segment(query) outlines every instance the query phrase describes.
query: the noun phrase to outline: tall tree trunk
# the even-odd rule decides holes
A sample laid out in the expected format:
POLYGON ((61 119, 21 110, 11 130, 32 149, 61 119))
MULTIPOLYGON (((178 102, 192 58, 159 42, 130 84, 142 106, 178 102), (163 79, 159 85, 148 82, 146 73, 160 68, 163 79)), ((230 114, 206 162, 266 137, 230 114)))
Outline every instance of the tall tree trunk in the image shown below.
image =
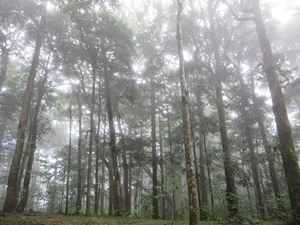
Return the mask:
POLYGON ((78 146, 78 156, 77 167, 78 165, 77 172, 77 188, 76 207, 75 214, 79 214, 80 211, 82 207, 82 104, 81 102, 79 92, 80 94, 80 88, 78 87, 77 93, 76 95, 78 107, 78 146))
POLYGON ((24 95, 23 99, 22 108, 19 121, 18 128, 17 136, 16 145, 12 161, 8 178, 7 188, 7 192, 3 208, 3 212, 13 212, 13 208, 16 195, 18 173, 22 156, 22 153, 24 145, 26 127, 27 125, 28 113, 31 102, 32 95, 34 87, 34 81, 36 76, 37 68, 39 61, 40 51, 42 44, 43 36, 45 27, 46 19, 46 15, 42 15, 40 23, 37 32, 37 36, 34 53, 32 61, 30 73, 28 78, 27 85, 24 95))
POLYGON ((267 36, 264 22, 260 7, 260 0, 252 0, 253 6, 253 10, 255 18, 254 21, 256 25, 256 29, 259 40, 260 45, 263 56, 264 70, 266 74, 267 78, 272 101, 273 105, 273 111, 275 118, 279 140, 279 147, 282 157, 284 170, 287 181, 288 188, 292 211, 293 211, 293 217, 295 221, 300 221, 300 171, 298 162, 298 158, 295 151, 292 135, 292 131, 290 125, 284 98, 276 69, 270 42, 267 36))
POLYGON ((206 221, 208 218, 207 208, 208 206, 208 196, 206 180, 205 169, 205 159, 203 145, 203 140, 202 142, 203 136, 201 132, 200 133, 200 139, 199 148, 200 166, 200 186, 201 192, 202 206, 200 209, 200 218, 202 221, 206 221))
MULTIPOLYGON (((107 66, 107 62, 105 62, 104 69, 104 81, 105 85, 106 101, 106 105, 108 117, 109 127, 110 144, 109 144, 111 152, 112 167, 113 175, 113 198, 114 212, 116 216, 118 216, 122 215, 123 205, 123 203, 121 191, 121 186, 120 175, 118 167, 117 151, 116 146, 116 140, 115 135, 116 137, 113 118, 113 113, 111 99, 110 83, 109 78, 110 74, 107 66)), ((106 60, 106 53, 104 50, 103 53, 106 60)))
POLYGON ((14 208, 14 210, 17 210, 18 206, 18 201, 21 189, 21 184, 24 177, 24 171, 25 171, 28 160, 30 148, 30 144, 32 137, 32 135, 30 131, 28 136, 26 145, 25 146, 25 151, 24 149, 23 154, 18 176, 17 185, 16 195, 17 199, 15 199, 14 208))
POLYGON ((255 92, 254 77, 252 73, 251 76, 251 91, 253 103, 253 111, 255 115, 256 120, 259 126, 260 132, 262 138, 265 151, 267 155, 267 159, 271 178, 273 188, 278 208, 281 213, 285 212, 285 210, 282 204, 280 191, 274 162, 274 158, 272 155, 272 151, 271 151, 265 128, 263 121, 263 114, 259 112, 258 100, 255 92))
POLYGON ((257 198, 258 206, 258 212, 264 220, 265 218, 266 220, 266 214, 264 205, 263 201, 263 197, 259 177, 257 166, 257 162, 255 153, 255 149, 252 138, 252 131, 251 126, 249 120, 251 120, 251 118, 248 112, 247 113, 247 109, 249 106, 249 95, 248 97, 246 91, 247 89, 245 83, 240 73, 240 68, 238 68, 239 77, 240 81, 241 93, 241 102, 242 110, 241 108, 242 113, 243 123, 245 136, 248 143, 248 145, 250 153, 250 159, 252 174, 254 186, 257 198))
POLYGON ((207 148, 206 143, 206 136, 204 132, 203 131, 202 137, 203 135, 203 143, 205 155, 206 156, 205 158, 207 170, 208 180, 208 184, 210 192, 211 202, 211 207, 214 208, 214 198, 212 188, 211 179, 210 164, 210 160, 208 156, 207 148))
MULTIPOLYGON (((100 161, 99 163, 101 152, 102 154, 102 146, 100 143, 100 135, 101 117, 101 110, 99 110, 98 113, 98 117, 97 134, 95 131, 96 148, 96 156, 95 175, 95 195, 94 210, 94 214, 98 215, 99 213, 99 205, 100 195, 99 178, 99 173, 100 161)), ((99 109, 101 109, 101 99, 98 95, 100 101, 99 105, 99 109)), ((99 84, 99 90, 100 88, 100 82, 99 84)), ((100 91, 99 94, 100 95, 100 91)))
POLYGON ((24 212, 25 207, 27 203, 29 195, 29 187, 31 178, 33 163, 35 150, 36 150, 37 131, 38 121, 38 117, 41 105, 47 79, 49 71, 46 69, 44 77, 37 85, 38 93, 37 99, 34 116, 33 119, 30 129, 30 138, 31 136, 29 143, 29 154, 26 171, 24 179, 21 200, 19 203, 17 210, 19 212, 24 212))
POLYGON ((192 131, 193 148, 194 160, 196 176, 196 180, 197 194, 199 207, 200 217, 201 219, 202 213, 201 215, 202 204, 202 200, 200 184, 200 175, 199 171, 198 160, 196 152, 196 146, 194 134, 194 131, 192 131))
MULTIPOLYGON (((101 204, 100 213, 102 215, 104 215, 104 208, 105 188, 105 179, 106 181, 105 174, 105 166, 103 158, 102 160, 102 165, 101 170, 102 168, 101 185, 101 195, 100 200, 101 204)), ((106 135, 106 131, 104 128, 103 134, 103 138, 102 143, 103 141, 102 150, 102 155, 104 155, 105 151, 106 135)), ((104 116, 103 123, 104 127, 106 127, 106 112, 104 112, 104 116)), ((109 173, 111 173, 109 168, 108 166, 109 173)))
MULTIPOLYGON (((203 132, 200 124, 199 131, 199 158, 200 174, 199 172, 200 183, 199 187, 201 191, 201 199, 200 214, 200 220, 205 221, 208 219, 207 206, 208 208, 208 195, 206 182, 205 167, 204 149, 203 132)), ((199 86, 197 89, 195 79, 194 77, 194 84, 196 99, 199 112, 198 116, 199 120, 200 121, 203 116, 203 107, 201 101, 201 90, 199 86)))
POLYGON ((124 209, 126 214, 130 214, 131 208, 131 204, 129 192, 129 173, 127 159, 127 154, 126 150, 123 145, 124 139, 123 129, 122 128, 120 114, 118 103, 115 104, 117 118, 117 122, 120 135, 120 140, 122 152, 122 158, 123 164, 122 162, 123 168, 123 177, 124 195, 124 204, 125 208, 124 209))
POLYGON ((162 135, 161 120, 159 116, 159 139, 160 157, 160 162, 161 174, 160 172, 161 178, 161 183, 162 205, 162 219, 166 219, 166 211, 167 213, 166 206, 166 196, 165 198, 166 193, 165 188, 164 171, 163 162, 164 162, 163 157, 164 159, 163 152, 163 144, 162 135))
POLYGON ((215 60, 216 65, 214 77, 216 81, 216 86, 217 108, 219 119, 220 132, 222 145, 224 156, 224 162, 226 185, 226 198, 228 207, 229 215, 230 217, 234 217, 238 212, 237 198, 234 178, 231 160, 231 157, 229 145, 227 130, 224 104, 222 90, 222 83, 221 79, 222 73, 222 65, 221 61, 219 45, 217 40, 215 27, 214 18, 213 0, 208 0, 208 8, 211 38, 215 60))
POLYGON ((89 143, 88 162, 87 182, 87 188, 86 207, 86 216, 91 216, 91 198, 92 180, 92 169, 93 165, 92 164, 92 160, 94 132, 94 118, 95 98, 95 89, 96 77, 96 73, 97 63, 95 57, 92 57, 92 98, 90 114, 90 138, 89 143))
MULTIPOLYGON (((168 133, 169 147, 170 151, 170 155, 171 159, 170 158, 171 168, 171 183, 173 182, 175 178, 174 157, 173 146, 170 122, 170 114, 168 106, 167 109, 167 119, 168 133)), ((172 214, 171 219, 176 220, 176 201, 175 192, 175 188, 172 188, 172 214)))
POLYGON ((69 187, 71 164, 71 159, 72 141, 72 105, 70 101, 69 116, 69 120, 70 118, 69 125, 69 143, 68 150, 67 167, 67 173, 66 190, 66 201, 65 214, 68 214, 69 208, 69 187))
POLYGON ((198 224, 197 215, 197 210, 196 189, 195 176, 193 167, 192 148, 190 129, 189 106, 189 93, 186 86, 184 66, 184 61, 182 41, 181 32, 181 22, 182 18, 183 4, 181 0, 177 0, 178 7, 176 28, 177 34, 178 47, 179 63, 179 71, 181 88, 182 106, 182 120, 183 124, 184 144, 185 148, 186 170, 186 175, 188 188, 189 204, 189 224, 194 225, 198 224))
POLYGON ((155 114, 156 109, 155 84, 152 78, 151 81, 151 129, 151 134, 152 142, 151 140, 152 148, 152 166, 153 174, 152 178, 153 182, 152 191, 152 204, 153 208, 152 219, 157 219, 159 218, 158 207, 158 192, 157 188, 158 184, 157 171, 157 163, 156 144, 156 112, 155 114))

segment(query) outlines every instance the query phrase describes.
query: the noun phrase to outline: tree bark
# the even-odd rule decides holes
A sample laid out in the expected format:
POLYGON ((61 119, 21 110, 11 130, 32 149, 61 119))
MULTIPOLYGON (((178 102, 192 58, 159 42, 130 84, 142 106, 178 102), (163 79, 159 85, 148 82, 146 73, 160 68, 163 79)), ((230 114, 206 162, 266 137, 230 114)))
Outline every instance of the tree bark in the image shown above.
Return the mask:
POLYGON ((95 98, 95 89, 96 77, 96 73, 97 63, 95 57, 92 57, 92 98, 90 114, 90 137, 89 144, 88 159, 88 163, 87 182, 87 188, 86 207, 86 211, 85 215, 87 216, 91 216, 92 212, 91 211, 91 198, 92 180, 92 169, 93 165, 92 164, 92 160, 94 133, 94 127, 95 127, 94 122, 94 118, 95 98))
MULTIPOLYGON (((206 209, 208 206, 208 195, 206 181, 205 169, 204 142, 204 137, 203 132, 200 124, 199 131, 199 160, 200 174, 199 172, 200 181, 201 199, 200 214, 200 220, 205 221, 208 219, 208 214, 206 209)), ((194 78, 194 83, 196 99, 199 112, 198 116, 199 120, 200 121, 203 116, 203 108, 201 102, 201 91, 200 89, 196 87, 196 83, 194 78)))
MULTIPOLYGON (((170 123, 170 114, 168 106, 167 109, 167 119, 168 133, 169 147, 170 151, 170 155, 171 159, 170 158, 171 168, 171 183, 173 182, 175 178, 174 159, 174 155, 173 146, 171 130, 170 123)), ((171 219, 176 220, 176 201, 175 192, 175 188, 172 188, 172 214, 171 219)))
POLYGON ((67 167, 67 173, 66 190, 66 201, 65 214, 68 214, 69 208, 69 188, 70 179, 71 163, 71 159, 72 141, 72 105, 70 101, 69 116, 69 120, 70 118, 69 125, 69 143, 68 150, 67 167))
POLYGON ((267 36, 264 22, 260 7, 260 0, 252 0, 253 6, 254 17, 255 17, 254 21, 256 25, 256 29, 262 53, 263 57, 264 68, 267 78, 272 101, 273 105, 273 111, 275 118, 279 140, 279 147, 282 157, 284 170, 287 181, 288 188, 292 211, 293 211, 293 217, 295 221, 300 221, 300 171, 298 162, 298 158, 295 151, 292 135, 292 132, 288 117, 284 98, 276 69, 270 42, 267 36))
POLYGON ((275 196, 278 208, 281 213, 285 212, 285 209, 282 204, 280 191, 274 162, 274 158, 272 155, 272 151, 271 151, 265 128, 263 121, 263 114, 259 112, 258 100, 255 92, 254 77, 252 73, 251 75, 251 91, 253 103, 253 111, 255 115, 256 121, 258 123, 260 132, 262 139, 264 148, 267 155, 267 159, 271 178, 271 180, 275 196))
MULTIPOLYGON (((95 195, 94 210, 94 214, 97 215, 99 214, 99 202, 101 193, 100 189, 99 180, 99 170, 100 164, 99 159, 100 161, 100 156, 102 153, 103 152, 102 147, 99 140, 100 138, 101 118, 101 110, 98 111, 98 115, 97 134, 95 131, 96 149, 96 156, 95 175, 95 195)), ((99 91, 98 95, 99 101, 99 109, 101 109, 101 105, 100 88, 100 80, 99 83, 99 91)))
POLYGON ((214 207, 214 199, 212 187, 211 180, 210 164, 210 159, 209 159, 207 150, 206 141, 206 136, 204 132, 203 131, 202 137, 203 135, 203 143, 205 155, 206 164, 207 168, 208 184, 210 192, 211 202, 211 206, 213 210, 214 207))
POLYGON ((251 119, 249 113, 248 114, 247 109, 249 106, 249 96, 247 96, 246 91, 246 86, 244 81, 242 77, 241 76, 240 71, 238 71, 239 75, 241 91, 241 100, 243 124, 245 136, 248 143, 248 145, 250 153, 250 159, 252 174, 253 179, 254 187, 256 193, 258 205, 258 214, 260 214, 262 218, 262 219, 266 219, 266 214, 263 201, 263 196, 260 183, 258 170, 257 167, 257 162, 255 153, 255 149, 252 138, 252 131, 251 126, 249 120, 251 119))
POLYGON ((34 82, 36 75, 38 65, 39 61, 40 51, 42 44, 43 36, 45 27, 46 19, 45 14, 41 19, 37 32, 37 36, 34 53, 32 61, 30 73, 28 78, 27 85, 24 95, 23 99, 22 108, 19 121, 18 128, 17 136, 16 145, 10 169, 7 186, 7 192, 3 208, 3 212, 13 212, 13 208, 16 195, 18 173, 22 156, 22 153, 24 145, 26 127, 27 125, 28 113, 31 102, 32 95, 34 87, 34 82))
POLYGON ((30 129, 29 150, 29 155, 24 180, 21 198, 21 200, 18 205, 17 211, 20 212, 24 212, 25 207, 27 203, 29 195, 29 187, 31 178, 33 163, 35 150, 36 150, 37 131, 38 121, 38 117, 41 105, 47 79, 49 71, 46 69, 44 77, 42 81, 38 82, 38 94, 36 104, 35 111, 32 123, 30 129))
POLYGON ((161 178, 161 189, 162 199, 161 197, 162 205, 162 219, 166 219, 167 210, 166 207, 166 199, 165 195, 166 195, 165 187, 164 170, 164 162, 163 157, 164 159, 163 152, 163 144, 162 135, 161 120, 159 116, 159 139, 160 157, 160 162, 161 174, 160 172, 161 178))
MULTIPOLYGON (((123 203, 121 191, 121 186, 120 175, 118 167, 117 151, 116 146, 116 140, 115 135, 116 137, 113 118, 113 113, 111 99, 110 83, 109 78, 110 75, 109 72, 110 71, 106 65, 104 65, 104 81, 105 85, 106 101, 107 115, 108 113, 109 130, 110 142, 109 144, 111 152, 111 156, 113 173, 113 200, 114 212, 116 216, 121 216, 122 214, 123 207, 123 203)), ((104 49, 103 52, 105 58, 105 62, 107 65, 106 59, 106 53, 104 49)))
POLYGON ((123 174, 124 172, 123 176, 124 196, 124 203, 125 209, 124 207, 125 213, 129 215, 131 212, 131 205, 129 189, 129 170, 127 160, 127 154, 126 150, 123 145, 124 137, 123 130, 121 124, 120 112, 119 111, 118 103, 116 103, 116 107, 117 121, 119 131, 121 139, 120 138, 122 153, 123 174))
POLYGON ((219 122, 221 139, 224 156, 224 164, 226 184, 226 198, 228 207, 229 215, 230 217, 234 217, 238 212, 237 198, 234 177, 233 173, 234 173, 232 166, 231 159, 227 130, 224 104, 222 90, 222 83, 221 79, 222 73, 222 65, 221 61, 219 45, 217 40, 215 27, 213 15, 214 14, 213 5, 212 7, 213 0, 208 0, 208 8, 210 28, 211 39, 212 43, 216 66, 215 76, 216 84, 217 109, 219 118, 219 122))
POLYGON ((77 190, 76 205, 75 214, 79 214, 80 211, 82 207, 82 147, 82 105, 79 94, 80 92, 80 88, 78 87, 77 93, 76 95, 78 107, 78 146, 78 156, 77 167, 78 165, 77 172, 77 190))
POLYGON ((181 24, 183 8, 183 4, 181 0, 177 0, 178 7, 177 16, 177 21, 176 26, 178 47, 179 65, 179 72, 181 88, 182 106, 182 120, 183 124, 184 144, 185 148, 186 170, 186 175, 188 188, 189 204, 189 225, 198 225, 197 214, 196 186, 193 164, 192 151, 192 146, 190 130, 189 106, 189 93, 186 86, 184 65, 183 46, 182 42, 181 29, 181 24))
POLYGON ((152 78, 151 80, 151 107, 150 105, 151 111, 151 134, 152 142, 151 140, 152 148, 152 169, 153 173, 152 178, 153 182, 152 191, 152 204, 153 208, 152 219, 157 219, 159 218, 158 207, 158 192, 157 188, 158 184, 157 171, 157 163, 156 144, 156 112, 155 114, 156 109, 155 88, 155 84, 152 78))

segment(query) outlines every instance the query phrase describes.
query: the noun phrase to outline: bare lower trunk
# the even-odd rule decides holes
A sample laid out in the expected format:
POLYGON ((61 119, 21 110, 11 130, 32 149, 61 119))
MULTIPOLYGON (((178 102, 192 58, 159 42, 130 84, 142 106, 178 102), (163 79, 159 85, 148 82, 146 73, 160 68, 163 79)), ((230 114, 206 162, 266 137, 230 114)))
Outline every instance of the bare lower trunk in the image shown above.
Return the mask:
POLYGON ((82 164, 82 149, 81 151, 82 143, 82 106, 79 94, 80 93, 80 89, 78 88, 77 94, 76 94, 78 106, 78 158, 77 167, 78 165, 77 172, 77 188, 76 207, 75 214, 79 214, 80 211, 82 207, 82 164))
POLYGON ((152 78, 151 83, 151 125, 152 151, 152 169, 153 173, 152 178, 153 182, 152 191, 152 204, 153 208, 152 219, 158 219, 159 215, 158 214, 158 192, 157 188, 158 184, 157 171, 157 163, 156 144, 156 115, 155 110, 156 112, 155 93, 155 84, 152 78))
POLYGON ((210 193, 211 201, 211 207, 214 208, 214 198, 212 189, 211 178, 210 165, 210 161, 207 150, 206 141, 206 136, 204 132, 203 135, 203 143, 205 155, 206 157, 205 156, 207 170, 208 182, 209 189, 210 193))
POLYGON ((124 139, 123 128, 122 130, 120 114, 119 110, 118 103, 116 103, 116 107, 117 121, 119 131, 121 138, 120 142, 121 142, 122 155, 123 173, 123 177, 124 183, 123 181, 124 191, 124 204, 125 208, 124 209, 126 214, 130 214, 131 212, 131 200, 129 190, 129 170, 127 160, 127 154, 126 150, 123 145, 124 139))
MULTIPOLYGON (((110 76, 109 71, 107 67, 107 65, 105 65, 104 74, 105 89, 106 97, 106 104, 108 119, 109 124, 109 128, 110 144, 109 144, 111 152, 112 167, 113 175, 113 200, 114 212, 116 216, 118 216, 122 215, 123 207, 123 203, 121 191, 121 186, 120 175, 118 167, 117 151, 116 146, 116 137, 113 118, 113 113, 111 100, 111 96, 109 76, 110 76)), ((104 57, 106 57, 106 54, 104 50, 104 57)))
POLYGON ((7 188, 7 192, 3 208, 3 212, 13 212, 13 208, 16 195, 18 173, 22 156, 23 149, 25 137, 25 133, 27 124, 28 113, 31 102, 32 95, 34 87, 34 81, 36 76, 37 68, 39 61, 40 51, 42 44, 43 35, 45 24, 46 17, 42 16, 40 24, 38 29, 36 43, 30 73, 28 79, 27 85, 23 99, 22 108, 19 121, 17 137, 15 150, 12 161, 8 178, 7 188))
MULTIPOLYGON (((208 195, 206 182, 205 167, 204 148, 204 137, 201 126, 199 128, 199 163, 200 171, 199 175, 200 179, 200 183, 199 187, 201 191, 201 203, 202 203, 200 207, 200 220, 204 221, 208 219, 207 206, 208 208, 208 195)), ((199 120, 204 116, 203 113, 201 103, 201 92, 197 87, 196 89, 196 84, 194 81, 194 83, 196 98, 197 103, 199 112, 199 117, 198 115, 199 120)))
POLYGON ((249 121, 251 120, 251 117, 246 109, 250 107, 249 104, 249 96, 247 96, 245 83, 240 73, 240 68, 238 68, 239 77, 240 81, 241 93, 241 101, 242 109, 241 109, 244 127, 244 131, 246 139, 247 140, 250 153, 250 159, 252 174, 255 191, 257 197, 258 207, 258 214, 264 219, 266 219, 266 214, 263 201, 263 197, 261 188, 261 184, 259 179, 258 166, 255 153, 255 149, 252 138, 252 129, 249 121))
POLYGON ((189 105, 189 93, 186 86, 184 66, 184 61, 182 41, 181 32, 181 23, 182 17, 183 5, 181 0, 177 0, 178 7, 176 28, 177 34, 178 47, 179 63, 179 71, 181 88, 182 106, 182 114, 183 130, 185 151, 186 167, 186 175, 188 188, 189 204, 189 224, 194 225, 198 224, 197 215, 196 185, 193 165, 192 148, 191 136, 190 132, 189 105))
POLYGON ((37 131, 38 121, 38 117, 44 93, 46 83, 48 75, 48 71, 46 69, 45 74, 43 80, 41 80, 38 84, 38 94, 37 99, 34 116, 33 119, 30 130, 30 137, 28 147, 29 145, 29 154, 26 171, 24 179, 23 187, 22 191, 21 200, 19 203, 17 210, 19 212, 24 212, 25 207, 27 203, 29 195, 29 188, 32 172, 33 163, 35 150, 36 150, 37 131))
POLYGON ((160 162, 161 174, 160 172, 161 178, 161 192, 162 198, 161 196, 162 213, 162 219, 166 219, 166 212, 167 214, 166 205, 166 200, 165 195, 166 195, 165 191, 165 187, 164 170, 164 165, 163 167, 164 162, 163 157, 164 159, 163 152, 163 142, 162 137, 161 120, 159 116, 159 139, 160 157, 160 162))
POLYGON ((222 147, 224 156, 223 157, 225 174, 226 186, 226 197, 229 215, 230 217, 234 217, 238 212, 237 200, 235 184, 234 177, 234 172, 232 166, 231 157, 228 138, 226 122, 225 114, 225 110, 222 91, 222 83, 221 79, 222 73, 222 65, 220 53, 220 49, 219 44, 217 39, 215 26, 213 14, 214 14, 213 4, 213 0, 209 0, 208 3, 209 22, 210 26, 211 39, 213 47, 214 54, 216 66, 216 70, 214 76, 216 82, 215 86, 217 102, 217 108, 219 120, 220 133, 221 137, 222 147))
POLYGON ((287 181, 288 188, 292 211, 293 211, 293 217, 295 221, 300 221, 300 171, 298 162, 298 158, 295 151, 292 135, 292 132, 288 117, 281 85, 279 81, 278 76, 273 58, 273 54, 270 42, 267 36, 263 18, 260 8, 260 0, 252 0, 255 19, 254 19, 262 53, 263 55, 264 70, 266 74, 271 95, 273 106, 273 111, 275 118, 279 140, 279 147, 282 157, 284 170, 287 181))
POLYGON ((69 208, 69 192, 70 186, 69 188, 70 179, 71 163, 71 159, 72 141, 72 106, 70 103, 69 114, 70 121, 69 126, 69 143, 68 150, 67 167, 67 173, 66 190, 66 203, 65 214, 68 214, 69 208))
POLYGON ((94 118, 95 98, 95 93, 96 73, 96 68, 97 64, 96 63, 96 59, 93 58, 92 67, 92 81, 93 79, 92 88, 92 100, 90 114, 90 138, 89 142, 88 161, 87 181, 87 188, 86 207, 86 211, 85 215, 88 216, 90 216, 92 214, 91 209, 91 198, 92 180, 92 166, 93 168, 92 161, 93 146, 94 136, 95 127, 94 129, 94 118))
POLYGON ((259 112, 258 102, 255 91, 254 80, 253 74, 251 74, 251 87, 253 103, 253 109, 255 116, 257 122, 259 126, 260 132, 262 138, 265 151, 267 155, 267 159, 273 188, 276 199, 277 204, 279 211, 279 212, 284 213, 285 211, 281 201, 282 196, 281 196, 277 177, 276 172, 274 161, 274 156, 273 158, 272 153, 265 129, 265 127, 263 121, 263 117, 262 113, 259 112))
MULTIPOLYGON (((172 141, 172 137, 170 123, 170 113, 168 107, 167 110, 167 120, 168 132, 169 146, 171 158, 170 160, 171 166, 171 184, 174 181, 175 177, 174 158, 174 154, 172 141)), ((172 188, 172 214, 171 219, 176 220, 176 201, 175 192, 175 188, 172 188)))

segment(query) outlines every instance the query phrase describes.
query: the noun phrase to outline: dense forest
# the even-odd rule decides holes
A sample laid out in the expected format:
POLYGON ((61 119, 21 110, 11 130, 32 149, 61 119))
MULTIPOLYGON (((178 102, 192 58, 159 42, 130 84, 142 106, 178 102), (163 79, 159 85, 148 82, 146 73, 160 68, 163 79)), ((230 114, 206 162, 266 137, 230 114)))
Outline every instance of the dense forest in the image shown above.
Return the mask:
POLYGON ((246 221, 255 219, 266 220, 300 221, 300 173, 298 159, 300 152, 300 31, 300 2, 296 0, 283 1, 251 0, 147 0, 0 0, 0 207, 4 213, 35 211, 39 212, 68 214, 129 216, 134 218, 180 220, 189 220, 190 225, 200 221, 219 221, 235 218, 246 221))

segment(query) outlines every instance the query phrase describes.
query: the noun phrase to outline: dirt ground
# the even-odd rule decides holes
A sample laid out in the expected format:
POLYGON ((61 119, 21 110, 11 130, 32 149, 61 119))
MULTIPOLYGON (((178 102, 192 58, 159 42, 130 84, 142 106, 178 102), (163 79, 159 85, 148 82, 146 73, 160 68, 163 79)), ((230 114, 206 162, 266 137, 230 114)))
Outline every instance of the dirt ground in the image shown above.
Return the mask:
MULTIPOLYGON (((0 225, 63 225, 112 225, 189 225, 188 221, 180 221, 158 220, 150 220, 136 219, 124 217, 90 217, 70 215, 62 215, 38 213, 7 214, 1 213, 0 216, 0 225)), ((277 221, 268 222, 256 220, 251 221, 226 221, 222 222, 218 221, 213 221, 199 222, 199 225, 212 225, 223 224, 246 225, 278 225, 289 224, 284 222, 275 222, 277 221)))

